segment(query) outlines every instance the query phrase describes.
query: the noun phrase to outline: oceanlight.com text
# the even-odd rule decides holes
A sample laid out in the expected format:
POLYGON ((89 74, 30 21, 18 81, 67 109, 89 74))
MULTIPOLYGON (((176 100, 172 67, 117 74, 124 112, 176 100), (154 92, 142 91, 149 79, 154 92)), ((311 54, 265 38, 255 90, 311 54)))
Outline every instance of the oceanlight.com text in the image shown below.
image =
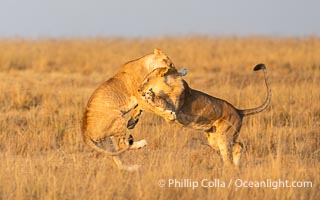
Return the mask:
POLYGON ((167 187, 168 188, 190 188, 194 189, 199 188, 228 188, 232 187, 237 188, 269 188, 273 189, 286 188, 303 188, 312 187, 313 185, 312 181, 290 180, 292 181, 279 179, 273 180, 274 179, 256 180, 252 180, 232 179, 228 180, 214 179, 207 179, 205 178, 201 180, 185 179, 172 179, 162 179, 158 180, 159 187, 163 188, 167 187))

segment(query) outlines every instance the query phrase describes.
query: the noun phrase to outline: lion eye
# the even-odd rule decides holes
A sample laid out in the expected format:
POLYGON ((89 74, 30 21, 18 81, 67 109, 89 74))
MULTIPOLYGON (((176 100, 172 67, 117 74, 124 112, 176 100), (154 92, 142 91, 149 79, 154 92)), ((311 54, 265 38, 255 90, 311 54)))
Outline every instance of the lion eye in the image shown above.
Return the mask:
POLYGON ((169 66, 172 68, 174 68, 174 64, 172 62, 169 66))

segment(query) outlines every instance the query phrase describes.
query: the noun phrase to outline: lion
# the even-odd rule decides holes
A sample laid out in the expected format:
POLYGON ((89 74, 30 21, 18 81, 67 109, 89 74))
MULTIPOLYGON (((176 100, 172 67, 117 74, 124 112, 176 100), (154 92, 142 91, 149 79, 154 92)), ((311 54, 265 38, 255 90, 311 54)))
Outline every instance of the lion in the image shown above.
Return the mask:
POLYGON ((263 104, 255 108, 241 110, 236 108, 230 103, 225 100, 214 97, 197 90, 191 89, 184 79, 176 73, 172 74, 172 70, 158 68, 151 73, 149 75, 139 87, 138 91, 147 103, 153 106, 153 111, 159 115, 163 112, 170 113, 169 111, 171 111, 175 118, 173 121, 183 126, 204 131, 208 141, 209 146, 220 151, 223 161, 227 165, 232 165, 239 167, 241 156, 243 149, 243 144, 237 141, 242 123, 243 117, 259 113, 267 108, 271 101, 271 89, 269 85, 266 68, 264 64, 259 64, 254 67, 254 71, 262 70, 264 73, 265 82, 267 89, 267 97, 263 104), (174 87, 178 85, 183 85, 184 89, 178 88, 174 87))
MULTIPOLYGON (((119 158, 118 155, 130 149, 138 149, 143 147, 147 144, 145 140, 134 142, 131 135, 127 136, 126 129, 132 129, 138 121, 142 111, 152 107, 144 101, 138 91, 138 87, 149 73, 153 70, 158 68, 171 69, 175 69, 173 62, 162 51, 155 49, 153 53, 144 56, 138 59, 125 63, 114 76, 100 85, 93 93, 88 101, 83 117, 81 130, 83 137, 85 143, 97 152, 112 156, 113 160, 118 168, 133 171, 137 169, 138 165, 128 166, 124 165, 119 158), (111 138, 111 145, 117 152, 112 152, 105 149, 103 144, 105 140, 111 138), (131 121, 127 122, 130 113, 132 114, 131 121)), ((162 117, 171 119, 172 111, 159 113, 162 117)), ((181 72, 180 76, 184 76, 181 72)))

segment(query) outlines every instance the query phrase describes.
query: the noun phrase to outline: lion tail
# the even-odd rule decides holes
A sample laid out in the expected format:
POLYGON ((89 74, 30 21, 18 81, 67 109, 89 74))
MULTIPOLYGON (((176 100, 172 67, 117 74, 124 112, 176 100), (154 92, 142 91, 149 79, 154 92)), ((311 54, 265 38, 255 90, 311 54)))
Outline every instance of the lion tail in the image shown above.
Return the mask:
POLYGON ((259 64, 255 66, 253 70, 255 71, 262 70, 264 72, 264 76, 265 82, 267 89, 267 97, 263 104, 255 108, 240 110, 238 111, 244 116, 256 114, 263 111, 264 110, 268 107, 271 101, 272 94, 271 91, 270 84, 268 78, 267 69, 266 71, 266 66, 263 64, 259 64))

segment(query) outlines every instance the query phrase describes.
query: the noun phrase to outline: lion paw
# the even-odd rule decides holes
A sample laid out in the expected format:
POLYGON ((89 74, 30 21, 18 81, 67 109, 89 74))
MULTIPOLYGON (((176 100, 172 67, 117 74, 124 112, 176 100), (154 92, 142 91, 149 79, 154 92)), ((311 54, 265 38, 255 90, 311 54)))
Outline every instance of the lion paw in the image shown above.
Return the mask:
POLYGON ((154 99, 155 95, 151 87, 150 89, 148 89, 145 93, 144 97, 147 102, 150 103, 154 102, 154 99))
POLYGON ((139 120, 139 118, 136 118, 136 119, 132 117, 131 117, 127 123, 127 128, 129 129, 133 129, 138 122, 139 120))
POLYGON ((139 171, 138 170, 140 167, 140 165, 121 165, 120 169, 123 170, 131 172, 139 171))
POLYGON ((145 139, 135 142, 133 142, 133 143, 130 147, 131 150, 135 149, 139 149, 147 145, 147 143, 145 139))

